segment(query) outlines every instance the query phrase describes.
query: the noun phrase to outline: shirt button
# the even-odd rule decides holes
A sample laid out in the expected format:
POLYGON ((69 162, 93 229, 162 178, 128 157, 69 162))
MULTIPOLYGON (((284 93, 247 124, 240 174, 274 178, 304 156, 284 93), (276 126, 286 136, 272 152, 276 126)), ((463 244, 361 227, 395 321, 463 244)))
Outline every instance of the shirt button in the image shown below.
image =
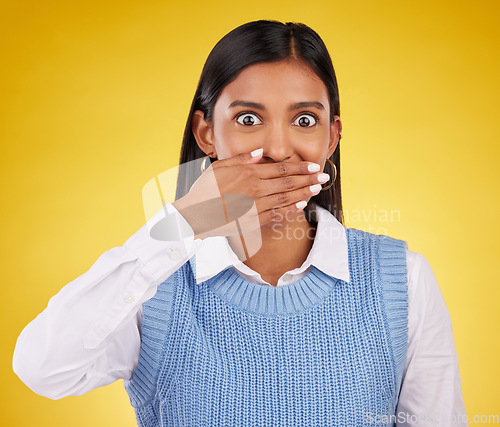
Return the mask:
POLYGON ((169 255, 172 260, 176 260, 179 259, 180 255, 180 254, 178 250, 172 250, 169 255))
POLYGON ((288 282, 290 280, 291 276, 287 273, 283 276, 283 281, 286 282, 288 282))
POLYGON ((124 300, 127 304, 131 304, 135 300, 134 296, 130 295, 126 295, 128 296, 125 296, 124 300))

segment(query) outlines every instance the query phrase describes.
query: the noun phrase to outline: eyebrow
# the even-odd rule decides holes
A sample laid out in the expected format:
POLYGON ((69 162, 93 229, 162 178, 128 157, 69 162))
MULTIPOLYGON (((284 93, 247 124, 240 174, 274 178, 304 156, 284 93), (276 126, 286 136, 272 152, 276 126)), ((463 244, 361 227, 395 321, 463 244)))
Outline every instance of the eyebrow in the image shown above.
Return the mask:
MULTIPOLYGON (((308 107, 314 107, 320 110, 326 110, 322 103, 315 101, 308 101, 306 102, 299 102, 289 105, 289 111, 295 110, 308 107)), ((262 110, 267 111, 264 105, 259 103, 249 101, 237 100, 228 105, 228 109, 239 106, 254 108, 262 110)))

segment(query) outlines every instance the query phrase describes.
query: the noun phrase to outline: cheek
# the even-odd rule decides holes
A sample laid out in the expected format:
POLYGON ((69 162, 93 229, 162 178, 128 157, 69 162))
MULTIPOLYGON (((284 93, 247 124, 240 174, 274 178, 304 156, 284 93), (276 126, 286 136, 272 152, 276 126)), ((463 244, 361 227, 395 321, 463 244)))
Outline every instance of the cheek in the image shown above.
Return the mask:
POLYGON ((235 156, 240 153, 251 152, 254 148, 249 144, 245 143, 241 141, 236 138, 220 137, 218 139, 216 135, 215 140, 215 146, 217 154, 218 159, 222 159, 229 158, 235 156))
POLYGON ((317 137, 317 138, 304 141, 300 141, 296 142, 295 146, 297 154, 304 160, 308 161, 312 161, 321 164, 328 155, 328 138, 321 138, 317 137))
POLYGON ((215 127, 214 136, 214 141, 219 160, 235 156, 240 153, 250 152, 256 148, 256 144, 258 144, 258 138, 250 133, 239 132, 230 124, 225 123, 215 127))

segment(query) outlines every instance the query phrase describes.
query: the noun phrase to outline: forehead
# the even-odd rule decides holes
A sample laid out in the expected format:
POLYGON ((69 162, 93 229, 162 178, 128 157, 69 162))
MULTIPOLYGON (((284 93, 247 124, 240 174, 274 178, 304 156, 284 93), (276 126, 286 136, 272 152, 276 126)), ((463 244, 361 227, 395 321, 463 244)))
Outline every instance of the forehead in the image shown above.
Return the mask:
POLYGON ((228 105, 237 98, 256 102, 257 98, 261 102, 278 100, 282 102, 312 101, 318 101, 328 103, 328 94, 325 85, 309 66, 301 63, 285 61, 271 63, 262 63, 250 65, 240 72, 236 79, 224 88, 217 102, 222 105, 228 105))

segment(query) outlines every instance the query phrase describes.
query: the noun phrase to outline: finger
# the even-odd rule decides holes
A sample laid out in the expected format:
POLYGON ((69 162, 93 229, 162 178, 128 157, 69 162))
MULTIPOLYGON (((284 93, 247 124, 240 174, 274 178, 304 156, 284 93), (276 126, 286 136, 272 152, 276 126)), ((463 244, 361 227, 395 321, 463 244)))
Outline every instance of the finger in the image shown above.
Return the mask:
POLYGON ((287 176, 298 175, 309 175, 317 172, 320 170, 320 166, 316 163, 305 161, 299 162, 289 162, 267 163, 261 163, 253 165, 251 167, 261 179, 268 179, 287 176))
POLYGON ((278 209, 296 204, 297 202, 304 201, 308 202, 310 198, 317 194, 321 191, 321 184, 313 184, 313 185, 304 187, 299 189, 287 192, 269 195, 258 199, 256 204, 258 212, 262 213, 273 209, 278 209))
MULTIPOLYGON (((313 191, 308 187, 305 189, 301 189, 277 195, 273 195, 256 200, 256 210, 260 225, 263 225, 272 222, 281 222, 285 219, 290 219, 299 212, 304 209, 312 196, 319 193, 321 187, 313 189, 315 190, 313 191)), ((249 228, 250 230, 253 226, 254 222, 250 225, 247 225, 245 221, 243 224, 243 229, 249 228)), ((253 216, 248 216, 248 220, 254 220, 253 216)))
POLYGON ((250 152, 240 153, 232 157, 225 159, 218 160, 213 163, 214 168, 221 167, 226 167, 247 164, 252 164, 257 162, 262 158, 263 148, 250 152))
MULTIPOLYGON (((322 172, 318 172, 311 175, 301 175, 287 176, 266 180, 262 180, 255 196, 260 198, 276 194, 284 193, 281 197, 290 196, 294 196, 287 193, 296 190, 306 190, 304 194, 309 194, 307 190, 312 186, 320 184, 320 187, 314 187, 321 189, 321 184, 327 182, 330 178, 328 174, 322 172)), ((295 194, 303 194, 303 191, 295 194)), ((284 203, 288 201, 283 198, 284 203)))

